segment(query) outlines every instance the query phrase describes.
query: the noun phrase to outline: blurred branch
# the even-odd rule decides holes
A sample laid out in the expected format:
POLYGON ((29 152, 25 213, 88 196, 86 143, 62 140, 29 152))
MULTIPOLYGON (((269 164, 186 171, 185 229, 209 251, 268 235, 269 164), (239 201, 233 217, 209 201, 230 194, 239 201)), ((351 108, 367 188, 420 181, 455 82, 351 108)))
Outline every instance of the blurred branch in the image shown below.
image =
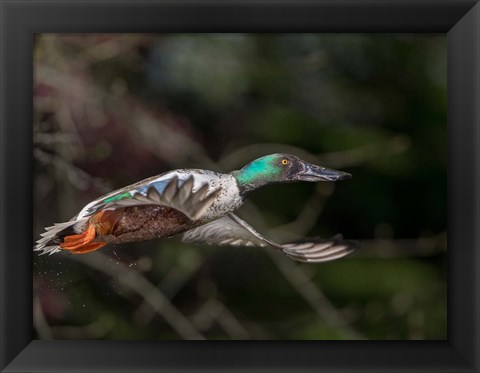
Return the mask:
POLYGON ((113 266, 108 264, 107 256, 100 253, 93 253, 88 255, 73 255, 67 256, 71 259, 79 262, 114 278, 125 287, 137 293, 155 309, 158 314, 163 317, 178 334, 186 339, 205 339, 204 337, 187 318, 182 315, 171 303, 166 296, 137 271, 131 269, 119 261, 113 266))
MULTIPOLYGON (((157 286, 157 288, 162 289, 165 296, 171 299, 176 295, 191 278, 201 266, 201 262, 195 262, 193 266, 183 267, 175 266, 167 273, 157 286)), ((158 309, 152 307, 152 303, 145 298, 144 297, 143 301, 133 314, 133 318, 139 323, 146 326, 151 320, 158 309)))
POLYGON ((145 35, 137 34, 129 34, 128 37, 124 37, 120 39, 117 37, 113 37, 109 39, 95 43, 90 46, 85 48, 78 54, 75 57, 76 64, 82 63, 84 69, 89 65, 110 59, 117 58, 121 55, 131 52, 140 45, 145 43, 145 35))
POLYGON ((335 186, 333 183, 328 185, 321 184, 317 184, 313 193, 307 201, 305 202, 301 211, 295 220, 289 223, 270 229, 271 233, 283 239, 293 239, 306 234, 314 227, 323 210, 324 204, 326 200, 334 191, 335 186))
POLYGON ((210 328, 213 322, 217 321, 232 339, 249 339, 250 336, 248 331, 244 328, 231 312, 225 306, 225 305, 216 299, 209 299, 201 307, 193 318, 193 321, 198 328, 202 330, 206 330, 210 328))
POLYGON ((145 147, 153 154, 173 167, 177 167, 191 160, 208 167, 215 165, 206 154, 201 145, 178 126, 174 117, 167 112, 157 115, 146 107, 140 104, 130 96, 114 99, 103 87, 84 77, 77 78, 51 66, 36 64, 35 69, 36 82, 45 81, 59 91, 59 99, 54 102, 43 99, 35 99, 37 112, 42 105, 49 103, 55 107, 49 108, 56 113, 58 121, 70 132, 76 133, 76 125, 71 111, 80 113, 85 117, 82 121, 82 126, 98 127, 104 122, 106 117, 114 117, 126 123, 130 136, 145 147))
POLYGON ((330 326, 338 328, 347 338, 358 340, 358 339, 367 339, 353 328, 349 324, 335 307, 314 283, 310 279, 302 268, 302 265, 299 265, 290 260, 280 256, 276 253, 269 250, 268 253, 279 269, 288 281, 316 312, 319 317, 330 326))
POLYGON ((317 159, 320 164, 333 168, 348 168, 360 165, 376 158, 399 153, 406 151, 410 145, 410 140, 405 135, 396 135, 385 143, 379 144, 370 144, 352 149, 335 152, 319 154, 317 155, 317 159))
POLYGON ((53 155, 43 151, 38 148, 34 148, 34 158, 45 165, 55 167, 61 169, 62 173, 70 182, 75 188, 83 191, 87 189, 89 185, 94 186, 96 190, 106 194, 111 188, 100 178, 96 178, 88 174, 88 173, 77 167, 70 162, 57 155, 53 155))
POLYGON ((218 321, 221 326, 225 329, 232 339, 250 339, 250 333, 240 322, 230 310, 230 309, 223 304, 217 300, 221 308, 221 311, 218 317, 218 321))
POLYGON ((181 165, 190 160, 192 160, 207 167, 214 164, 207 156, 200 144, 177 129, 173 119, 166 115, 161 118, 155 116, 148 111, 138 106, 126 108, 118 107, 118 114, 132 124, 130 128, 132 136, 150 150, 150 152, 174 167, 181 165))

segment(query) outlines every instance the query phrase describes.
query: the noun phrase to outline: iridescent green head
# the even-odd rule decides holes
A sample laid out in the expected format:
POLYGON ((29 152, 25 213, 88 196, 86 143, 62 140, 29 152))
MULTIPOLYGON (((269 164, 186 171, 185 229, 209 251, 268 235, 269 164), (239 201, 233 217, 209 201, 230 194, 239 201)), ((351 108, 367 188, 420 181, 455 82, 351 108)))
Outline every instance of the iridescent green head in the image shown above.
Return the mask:
POLYGON ((236 177, 242 193, 243 194, 268 184, 285 183, 299 181, 308 181, 312 182, 325 181, 333 181, 350 178, 350 174, 340 171, 333 170, 323 167, 308 163, 293 155, 280 153, 276 153, 259 158, 249 163, 239 170, 231 173, 236 177))

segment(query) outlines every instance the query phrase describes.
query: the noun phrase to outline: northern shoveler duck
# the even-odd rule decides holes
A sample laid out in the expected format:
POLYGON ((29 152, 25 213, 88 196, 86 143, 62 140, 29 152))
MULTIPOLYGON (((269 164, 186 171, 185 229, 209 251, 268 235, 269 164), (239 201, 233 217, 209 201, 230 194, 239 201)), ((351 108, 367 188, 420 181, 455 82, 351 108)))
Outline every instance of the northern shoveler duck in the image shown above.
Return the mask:
POLYGON ((319 240, 299 243, 279 244, 264 237, 232 212, 242 205, 249 193, 265 185, 302 181, 333 181, 350 178, 350 174, 307 163, 295 156, 287 154, 271 154, 254 160, 240 169, 224 174, 202 169, 179 169, 146 179, 110 193, 95 200, 88 204, 71 220, 48 227, 36 244, 34 250, 52 254, 63 250, 75 254, 84 254, 98 249, 110 243, 117 244, 167 237, 183 233, 183 242, 217 245, 248 246, 268 247, 278 250, 294 260, 306 262, 323 262, 343 257, 353 251, 354 245, 338 237, 328 240, 319 240))

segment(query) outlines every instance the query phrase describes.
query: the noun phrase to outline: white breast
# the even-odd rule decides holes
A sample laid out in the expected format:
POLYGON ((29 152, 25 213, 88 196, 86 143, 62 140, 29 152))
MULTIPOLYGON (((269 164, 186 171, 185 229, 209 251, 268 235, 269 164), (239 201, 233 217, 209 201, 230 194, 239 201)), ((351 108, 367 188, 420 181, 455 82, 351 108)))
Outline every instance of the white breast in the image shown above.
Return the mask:
POLYGON ((186 173, 180 170, 175 172, 180 180, 185 180, 193 174, 194 176, 194 180, 193 193, 206 183, 208 183, 209 187, 208 194, 220 188, 220 193, 215 201, 202 219, 207 220, 211 220, 219 218, 232 211, 239 208, 243 202, 240 196, 240 191, 237 183, 234 177, 232 175, 216 173, 212 171, 201 170, 197 173, 190 170, 186 173))
POLYGON ((219 178, 210 179, 209 183, 211 191, 213 191, 220 188, 221 190, 217 198, 205 215, 205 219, 208 220, 216 219, 224 216, 224 215, 237 209, 242 205, 243 201, 241 197, 237 182, 233 176, 221 174, 219 178))

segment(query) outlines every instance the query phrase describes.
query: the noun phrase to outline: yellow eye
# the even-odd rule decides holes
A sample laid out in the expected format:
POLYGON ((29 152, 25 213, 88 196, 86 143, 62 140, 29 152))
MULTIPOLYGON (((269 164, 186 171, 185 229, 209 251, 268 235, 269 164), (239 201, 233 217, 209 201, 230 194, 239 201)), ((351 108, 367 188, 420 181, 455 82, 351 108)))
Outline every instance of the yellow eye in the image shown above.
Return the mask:
POLYGON ((281 163, 283 164, 281 165, 286 165, 290 162, 286 159, 282 159, 281 163))

